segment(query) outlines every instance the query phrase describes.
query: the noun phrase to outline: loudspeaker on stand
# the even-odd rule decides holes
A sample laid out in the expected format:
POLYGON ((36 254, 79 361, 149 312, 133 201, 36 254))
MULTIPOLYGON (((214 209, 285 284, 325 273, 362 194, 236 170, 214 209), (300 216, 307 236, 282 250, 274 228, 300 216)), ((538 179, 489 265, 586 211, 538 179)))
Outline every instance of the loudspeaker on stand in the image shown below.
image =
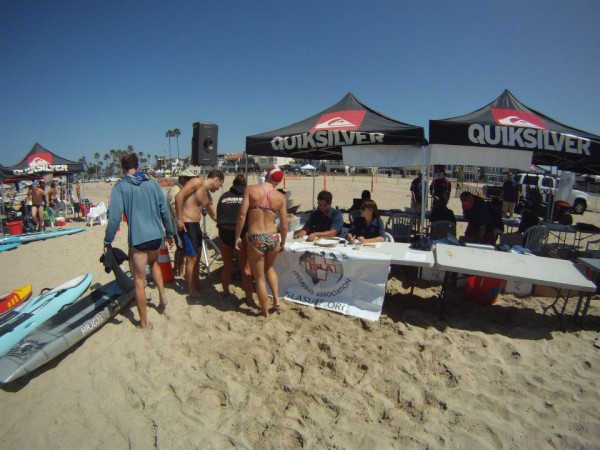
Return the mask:
POLYGON ((212 166, 216 168, 218 161, 217 157, 218 139, 218 124, 207 122, 197 122, 193 124, 192 147, 192 164, 198 166, 212 166))

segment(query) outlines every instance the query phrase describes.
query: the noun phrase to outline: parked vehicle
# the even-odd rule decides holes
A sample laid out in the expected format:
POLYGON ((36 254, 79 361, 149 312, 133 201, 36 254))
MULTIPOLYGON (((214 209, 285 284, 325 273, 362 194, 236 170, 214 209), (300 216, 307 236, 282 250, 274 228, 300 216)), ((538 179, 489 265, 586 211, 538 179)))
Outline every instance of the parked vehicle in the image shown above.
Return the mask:
POLYGON ((301 169, 300 165, 292 164, 286 164, 279 167, 286 173, 293 174, 297 174, 301 173, 301 169))
MULTIPOLYGON (((526 201, 531 194, 532 189, 536 189, 542 197, 544 203, 547 203, 553 197, 557 190, 558 184, 560 179, 549 175, 530 173, 519 173, 513 179, 519 184, 522 199, 526 201)), ((575 214, 583 214, 587 208, 589 201, 589 195, 579 190, 573 189, 567 202, 571 205, 571 211, 575 214)))

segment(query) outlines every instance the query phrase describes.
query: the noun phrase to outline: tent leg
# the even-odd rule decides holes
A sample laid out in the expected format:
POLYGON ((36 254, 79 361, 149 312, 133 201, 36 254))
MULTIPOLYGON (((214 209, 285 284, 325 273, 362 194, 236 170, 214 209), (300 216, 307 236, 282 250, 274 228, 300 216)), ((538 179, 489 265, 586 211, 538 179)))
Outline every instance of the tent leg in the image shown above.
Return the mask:
MULTIPOLYGON (((313 210, 316 209, 315 200, 315 194, 316 176, 316 171, 317 170, 313 169, 313 187, 312 204, 312 208, 313 210)), ((313 158, 313 162, 312 166, 316 168, 315 164, 315 160, 313 158)))
POLYGON ((426 213, 428 196, 427 193, 427 187, 429 183, 429 147, 421 147, 421 171, 423 175, 422 181, 421 200, 421 220, 419 229, 421 238, 425 236, 425 217, 426 213))

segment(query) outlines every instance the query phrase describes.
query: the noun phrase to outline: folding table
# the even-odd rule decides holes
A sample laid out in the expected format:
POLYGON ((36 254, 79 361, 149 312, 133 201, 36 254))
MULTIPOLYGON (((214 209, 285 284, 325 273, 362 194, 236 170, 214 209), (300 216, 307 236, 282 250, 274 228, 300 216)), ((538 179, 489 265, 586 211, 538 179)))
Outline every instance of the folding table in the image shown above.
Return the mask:
POLYGON ((557 294, 555 301, 551 306, 560 316, 560 324, 562 328, 562 318, 571 291, 595 292, 596 288, 595 284, 584 276, 571 261, 559 259, 520 254, 441 244, 436 244, 435 251, 436 269, 445 270, 446 274, 440 295, 440 317, 442 314, 446 293, 450 280, 451 273, 461 273, 486 277, 534 283, 540 285, 544 285, 556 288, 557 294), (559 299, 565 301, 560 312, 554 306, 559 299), (561 295, 561 290, 566 290, 564 296, 561 295))

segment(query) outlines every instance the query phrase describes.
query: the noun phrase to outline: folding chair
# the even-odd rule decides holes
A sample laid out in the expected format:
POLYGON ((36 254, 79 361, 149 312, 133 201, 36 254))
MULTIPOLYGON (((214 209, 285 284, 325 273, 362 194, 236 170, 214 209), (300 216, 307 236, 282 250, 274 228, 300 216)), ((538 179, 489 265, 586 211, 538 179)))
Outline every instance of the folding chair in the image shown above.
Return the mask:
POLYGON ((399 214, 395 214, 389 217, 386 226, 395 241, 406 242, 410 242, 413 235, 413 230, 416 223, 416 216, 412 214, 401 213, 399 214))
POLYGON ((600 248, 596 249, 593 249, 589 247, 595 245, 599 247, 600 247, 600 239, 597 240, 591 241, 587 241, 586 244, 585 250, 585 254, 587 257, 596 258, 600 258, 600 248))
POLYGON ((536 225, 529 228, 524 232, 523 237, 523 246, 531 250, 534 254, 541 253, 547 240, 548 234, 548 228, 544 225, 536 225))
POLYGON ((72 203, 65 201, 59 201, 57 204, 56 209, 59 213, 59 215, 62 215, 66 217, 69 212, 71 213, 74 218, 75 212, 74 207, 72 203))
POLYGON ((456 237, 456 223, 448 220, 440 220, 442 221, 431 222, 429 229, 428 237, 433 240, 441 239, 446 237, 450 233, 451 235, 456 237))

